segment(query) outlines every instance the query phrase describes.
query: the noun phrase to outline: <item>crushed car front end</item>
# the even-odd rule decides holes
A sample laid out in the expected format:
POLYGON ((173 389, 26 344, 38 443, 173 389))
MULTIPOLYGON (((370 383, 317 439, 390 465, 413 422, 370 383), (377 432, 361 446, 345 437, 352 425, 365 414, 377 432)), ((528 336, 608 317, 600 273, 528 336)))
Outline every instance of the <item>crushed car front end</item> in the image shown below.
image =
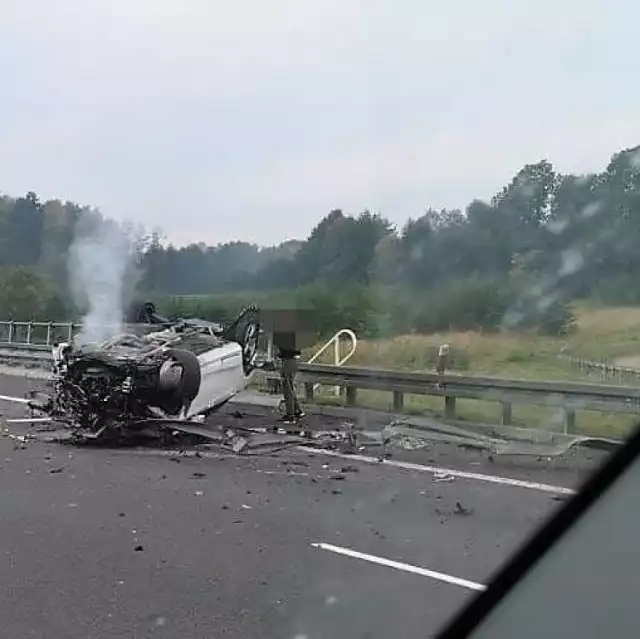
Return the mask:
POLYGON ((53 394, 46 410, 58 423, 63 423, 74 432, 94 436, 109 432, 134 431, 152 423, 172 423, 201 417, 215 410, 245 388, 254 370, 258 335, 260 327, 256 308, 250 307, 227 330, 199 320, 181 320, 142 335, 124 333, 102 343, 79 346, 66 343, 55 346, 53 350, 53 394))

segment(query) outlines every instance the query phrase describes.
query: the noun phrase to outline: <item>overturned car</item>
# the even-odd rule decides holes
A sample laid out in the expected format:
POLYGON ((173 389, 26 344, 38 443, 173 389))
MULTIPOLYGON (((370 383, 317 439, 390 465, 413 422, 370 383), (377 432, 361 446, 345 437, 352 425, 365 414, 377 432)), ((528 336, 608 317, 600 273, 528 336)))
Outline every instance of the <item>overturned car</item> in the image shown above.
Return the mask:
POLYGON ((196 319, 171 320, 158 316, 153 305, 148 303, 137 307, 127 319, 135 324, 138 330, 117 335, 103 342, 79 346, 67 343, 58 344, 53 349, 53 393, 46 403, 38 407, 55 421, 64 424, 78 435, 95 438, 143 429, 151 424, 167 425, 200 420, 223 405, 246 386, 255 370, 260 330, 260 313, 256 306, 251 306, 243 311, 227 326, 196 319))

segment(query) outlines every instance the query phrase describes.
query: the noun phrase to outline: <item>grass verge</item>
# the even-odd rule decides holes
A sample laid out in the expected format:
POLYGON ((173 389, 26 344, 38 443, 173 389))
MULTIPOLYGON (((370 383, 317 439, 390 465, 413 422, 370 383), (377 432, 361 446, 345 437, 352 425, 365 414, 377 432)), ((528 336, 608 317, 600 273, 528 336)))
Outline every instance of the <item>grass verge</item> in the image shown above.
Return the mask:
MULTIPOLYGON (((585 304, 575 306, 576 332, 563 338, 543 337, 531 333, 506 331, 493 334, 471 332, 449 332, 430 335, 404 335, 391 338, 359 341, 356 352, 348 365, 418 371, 433 371, 439 345, 451 344, 452 358, 451 373, 537 380, 580 381, 608 384, 637 385, 638 379, 626 378, 599 370, 583 370, 560 355, 568 355, 596 361, 613 363, 623 357, 629 358, 637 355, 640 362, 640 308, 595 308, 585 304)), ((576 425, 578 434, 618 438, 627 437, 639 419, 631 415, 608 414, 591 411, 576 411, 576 425)), ((512 414, 513 425, 551 430, 562 429, 562 414, 555 409, 515 403, 512 414)), ((500 419, 500 404, 490 401, 458 399, 457 419, 486 423, 498 423, 500 419)), ((443 398, 406 395, 404 412, 411 414, 444 417, 443 398)), ((378 391, 358 391, 358 404, 363 407, 392 411, 392 394, 378 391)), ((323 391, 318 398, 319 403, 342 404, 344 400, 323 391)), ((333 350, 329 350, 318 362, 332 363, 333 350)), ((308 349, 308 355, 315 353, 316 349, 308 349)))

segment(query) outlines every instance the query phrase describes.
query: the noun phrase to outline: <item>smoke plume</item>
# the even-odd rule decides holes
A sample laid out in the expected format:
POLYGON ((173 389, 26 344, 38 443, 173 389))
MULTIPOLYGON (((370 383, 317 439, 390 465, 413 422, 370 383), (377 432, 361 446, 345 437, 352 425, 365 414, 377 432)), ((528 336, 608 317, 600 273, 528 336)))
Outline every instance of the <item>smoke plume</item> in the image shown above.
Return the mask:
POLYGON ((74 341, 77 346, 102 341, 120 332, 122 328, 125 290, 125 279, 133 263, 133 253, 130 240, 121 228, 113 222, 96 217, 91 222, 77 227, 73 243, 70 248, 68 264, 71 290, 78 307, 86 311, 82 320, 83 328, 74 341))

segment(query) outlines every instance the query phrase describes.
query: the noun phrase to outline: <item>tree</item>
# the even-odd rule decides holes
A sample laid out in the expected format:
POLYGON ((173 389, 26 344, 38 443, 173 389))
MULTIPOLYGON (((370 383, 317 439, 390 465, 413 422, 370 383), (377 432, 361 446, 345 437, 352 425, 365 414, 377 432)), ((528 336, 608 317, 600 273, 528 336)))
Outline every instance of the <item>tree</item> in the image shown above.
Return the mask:
POLYGON ((52 281, 32 270, 24 267, 17 266, 0 268, 0 317, 4 320, 11 320, 18 321, 63 319, 67 316, 68 310, 62 299, 59 291, 52 281))

